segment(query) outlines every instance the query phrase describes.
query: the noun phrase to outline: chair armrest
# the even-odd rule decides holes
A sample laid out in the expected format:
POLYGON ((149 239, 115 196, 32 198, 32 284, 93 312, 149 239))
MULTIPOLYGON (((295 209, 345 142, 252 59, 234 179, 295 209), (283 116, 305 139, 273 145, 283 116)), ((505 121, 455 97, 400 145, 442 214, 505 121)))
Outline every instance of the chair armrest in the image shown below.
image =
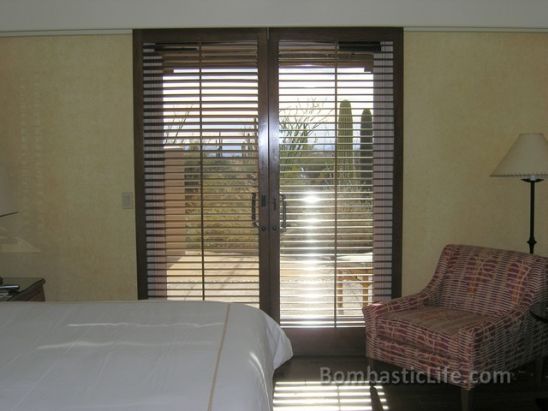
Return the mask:
POLYGON ((505 313, 499 317, 486 320, 479 324, 460 330, 458 335, 459 347, 465 350, 462 354, 473 367, 477 371, 488 370, 497 368, 504 369, 503 364, 509 361, 504 356, 509 347, 516 347, 517 342, 523 337, 526 331, 526 327, 533 319, 529 317, 528 308, 521 307, 505 313))
POLYGON ((415 309, 425 305, 429 299, 429 294, 423 291, 418 293, 394 299, 384 303, 373 303, 367 306, 363 307, 362 311, 363 311, 366 329, 372 329, 369 327, 374 327, 375 319, 381 315, 391 312, 395 312, 415 309))

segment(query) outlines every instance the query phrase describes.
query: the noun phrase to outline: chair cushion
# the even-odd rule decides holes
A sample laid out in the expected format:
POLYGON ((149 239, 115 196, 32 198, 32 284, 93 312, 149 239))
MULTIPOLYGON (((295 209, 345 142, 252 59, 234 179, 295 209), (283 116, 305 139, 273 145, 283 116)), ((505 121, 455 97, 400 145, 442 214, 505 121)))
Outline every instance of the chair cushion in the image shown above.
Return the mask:
POLYGON ((413 346, 425 351, 443 355, 457 360, 460 353, 466 352, 466 347, 459 347, 458 331, 462 329, 477 325, 482 322, 492 319, 492 317, 471 312, 435 306, 426 306, 417 309, 387 313, 378 317, 376 323, 377 333, 380 337, 413 346))

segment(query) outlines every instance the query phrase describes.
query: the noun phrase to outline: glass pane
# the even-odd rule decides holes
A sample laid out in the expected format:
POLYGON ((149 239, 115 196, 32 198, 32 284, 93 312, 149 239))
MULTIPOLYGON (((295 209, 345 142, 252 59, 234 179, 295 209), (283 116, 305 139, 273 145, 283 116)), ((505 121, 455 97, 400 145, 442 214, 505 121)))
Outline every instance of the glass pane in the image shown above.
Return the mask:
POLYGON ((258 128, 258 99, 257 42, 252 42, 151 44, 144 46, 144 78, 145 98, 144 105, 146 190, 149 296, 163 298, 193 300, 218 300, 259 305, 259 265, 258 232, 252 221, 252 203, 258 188, 258 161, 257 150, 258 128))
POLYGON ((287 229, 280 235, 280 271, 281 323, 287 327, 334 327, 363 325, 361 307, 372 299, 371 279, 373 268, 373 144, 374 76, 371 70, 374 58, 370 50, 351 49, 341 43, 281 41, 279 59, 280 179, 280 193, 286 200, 287 229))

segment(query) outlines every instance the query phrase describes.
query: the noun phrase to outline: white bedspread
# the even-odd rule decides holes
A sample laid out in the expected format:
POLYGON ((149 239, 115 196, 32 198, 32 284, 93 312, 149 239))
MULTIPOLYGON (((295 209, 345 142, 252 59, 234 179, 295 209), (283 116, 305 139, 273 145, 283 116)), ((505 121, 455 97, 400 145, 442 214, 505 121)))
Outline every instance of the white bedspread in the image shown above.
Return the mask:
POLYGON ((0 303, 0 410, 5 411, 125 410, 140 411, 262 411, 271 409, 273 370, 292 356, 290 343, 278 325, 261 311, 243 305, 206 302, 142 302, 60 303, 0 303))

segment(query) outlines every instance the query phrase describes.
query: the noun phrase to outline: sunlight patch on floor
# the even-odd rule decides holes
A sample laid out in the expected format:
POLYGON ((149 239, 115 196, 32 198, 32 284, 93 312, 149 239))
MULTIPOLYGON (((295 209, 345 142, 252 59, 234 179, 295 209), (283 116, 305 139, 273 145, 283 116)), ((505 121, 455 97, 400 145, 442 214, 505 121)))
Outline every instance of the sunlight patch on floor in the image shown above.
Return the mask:
MULTIPOLYGON (((370 386, 367 382, 363 383, 354 383, 340 384, 334 383, 328 384, 324 384, 319 381, 276 381, 274 391, 274 411, 380 411, 378 406, 375 409, 375 400, 372 396, 370 386)), ((374 389, 378 396, 378 400, 382 406, 382 411, 388 410, 385 394, 382 385, 374 385, 374 389)))

